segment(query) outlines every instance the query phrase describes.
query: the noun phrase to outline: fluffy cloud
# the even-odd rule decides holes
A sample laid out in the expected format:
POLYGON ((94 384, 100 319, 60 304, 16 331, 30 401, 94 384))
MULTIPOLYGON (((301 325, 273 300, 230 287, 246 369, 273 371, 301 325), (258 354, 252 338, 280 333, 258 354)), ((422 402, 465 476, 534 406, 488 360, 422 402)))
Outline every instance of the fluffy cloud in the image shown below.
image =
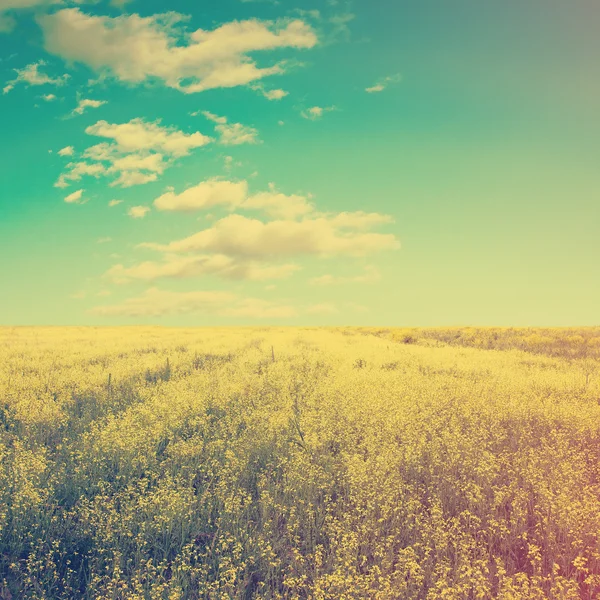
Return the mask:
POLYGON ((125 82, 140 83, 150 78, 161 80, 167 86, 189 94, 215 88, 246 85, 271 75, 284 73, 285 61, 261 68, 250 55, 255 52, 285 48, 307 49, 317 45, 317 36, 311 27, 300 19, 277 22, 253 20, 229 22, 211 31, 199 29, 190 33, 183 31, 181 25, 186 17, 173 13, 143 17, 137 14, 114 17, 85 15, 77 7, 42 16, 38 19, 43 31, 46 50, 67 60, 84 63, 100 73, 108 73, 125 82))
POLYGON ((55 185, 57 187, 67 187, 71 181, 78 181, 84 176, 93 176, 97 178, 103 176, 114 178, 110 185, 114 187, 130 187, 154 181, 177 159, 187 155, 194 149, 210 143, 213 139, 198 132, 188 134, 174 128, 161 126, 160 121, 150 122, 138 118, 122 124, 112 124, 102 120, 86 128, 85 132, 89 135, 105 138, 112 141, 97 144, 86 149, 82 155, 82 160, 68 164, 66 172, 61 175, 55 185))
POLYGON ((121 200, 113 199, 108 202, 108 205, 109 207, 113 207, 123 203, 123 200, 121 200))
POLYGON ((263 90, 263 95, 269 100, 280 100, 285 97, 290 93, 286 91, 281 89, 274 89, 272 90, 263 90))
POLYGON ((116 283, 122 284, 133 280, 150 281, 167 278, 182 279, 212 275, 233 280, 263 281, 286 278, 298 270, 298 266, 290 264, 276 265, 266 265, 253 261, 230 257, 222 255, 178 256, 170 255, 163 262, 148 261, 129 267, 119 264, 113 266, 104 275, 116 283))
POLYGON ((67 169, 70 169, 64 174, 62 174, 54 185, 59 188, 65 188, 69 186, 71 181, 80 181, 83 176, 92 176, 96 178, 106 174, 106 168, 101 164, 97 163, 89 164, 91 163, 80 162, 76 163, 72 162, 67 164, 67 169))
POLYGON ((42 99, 47 102, 51 102, 53 101, 57 98, 55 94, 46 94, 42 96, 42 99))
POLYGON ((260 210, 269 216, 277 219, 292 220, 308 215, 314 210, 314 206, 308 201, 306 197, 298 195, 286 195, 272 189, 272 190, 255 194, 246 199, 240 206, 245 209, 249 209, 260 210))
POLYGON ((91 310, 93 314, 104 316, 154 317, 178 314, 203 314, 232 317, 263 318, 283 318, 292 317, 297 314, 293 307, 277 305, 268 301, 250 298, 240 298, 232 293, 221 291, 172 292, 155 288, 151 288, 139 296, 129 298, 120 304, 109 306, 98 306, 91 310))
POLYGON ((149 151, 160 151, 168 155, 179 157, 187 155, 191 150, 205 145, 212 141, 211 138, 198 132, 187 134, 174 128, 165 127, 160 125, 160 121, 147 122, 140 118, 136 118, 127 123, 119 124, 111 124, 105 121, 100 121, 85 130, 87 134, 110 139, 114 141, 116 150, 127 153, 149 151))
MULTIPOLYGON (((280 264, 283 257, 314 256, 363 256, 384 250, 396 249, 400 246, 394 235, 370 232, 373 227, 392 222, 388 215, 362 212, 318 213, 313 205, 303 196, 281 194, 271 183, 270 191, 249 195, 247 182, 208 180, 177 194, 171 190, 156 199, 154 205, 158 210, 187 212, 221 206, 231 210, 260 210, 275 220, 266 222, 236 214, 232 214, 215 222, 212 226, 186 238, 166 244, 144 243, 139 246, 164 253, 163 260, 142 262, 128 267, 122 264, 115 265, 105 275, 119 284, 134 280, 153 281, 164 278, 185 278, 212 275, 229 279, 261 281, 288 277, 300 268, 295 264, 280 264)), ((373 270, 366 270, 364 276, 358 276, 353 280, 367 282, 379 275, 373 270)), ((340 282, 329 275, 312 282, 321 285, 340 282)))
POLYGON ((314 106, 301 112, 301 116, 306 119, 313 120, 317 120, 321 118, 326 112, 330 112, 336 110, 336 106, 326 107, 314 106))
POLYGON ((61 156, 72 156, 74 153, 74 147, 72 146, 67 146, 58 151, 58 155, 61 156))
POLYGON ((296 221, 278 220, 265 223, 256 219, 251 219, 237 214, 233 214, 217 221, 213 227, 201 231, 186 238, 165 245, 146 243, 141 246, 171 253, 210 252, 229 256, 261 259, 288 256, 307 255, 330 256, 337 255, 362 256, 376 252, 399 248, 399 243, 394 235, 359 231, 347 231, 335 224, 335 218, 320 217, 296 221))
POLYGON ((135 219, 140 219, 145 217, 147 213, 151 210, 149 207, 141 206, 133 206, 128 209, 127 214, 131 217, 135 219))
POLYGON ((398 73, 397 75, 389 76, 382 79, 374 85, 365 89, 366 93, 378 93, 384 91, 390 84, 397 83, 401 81, 401 77, 398 73))
MULTIPOLYGON (((247 143, 252 144, 258 143, 258 130, 252 127, 246 126, 239 123, 233 123, 229 124, 227 118, 218 116, 208 111, 203 111, 202 114, 208 119, 215 123, 215 130, 219 135, 219 143, 225 145, 239 145, 247 143)), ((192 113, 195 115, 199 113, 192 113)))
POLYGON ((47 64, 43 61, 36 62, 28 65, 22 69, 13 69, 17 74, 16 78, 8 82, 3 89, 4 94, 9 93, 17 84, 22 83, 28 86, 37 86, 50 84, 60 86, 65 84, 69 78, 68 73, 54 78, 40 71, 40 68, 47 64))
POLYGON ((188 212, 209 209, 217 206, 221 206, 229 210, 241 209, 252 210, 259 210, 272 217, 292 220, 307 215, 313 211, 314 207, 306 197, 298 195, 286 195, 275 190, 274 186, 270 185, 270 190, 252 195, 248 195, 248 185, 246 181, 234 182, 212 179, 189 188, 180 194, 169 191, 162 195, 154 201, 154 206, 161 211, 169 211, 188 212))
POLYGON ((90 99, 79 99, 77 107, 73 111, 74 114, 82 115, 87 108, 98 108, 106 104, 108 101, 102 101, 90 99))
POLYGON ((154 201, 154 206, 161 211, 178 211, 182 212, 206 209, 218 206, 224 206, 232 209, 242 204, 247 196, 248 186, 245 181, 235 183, 228 181, 220 181, 212 179, 201 183, 184 191, 180 194, 176 194, 172 191, 163 194, 154 201))

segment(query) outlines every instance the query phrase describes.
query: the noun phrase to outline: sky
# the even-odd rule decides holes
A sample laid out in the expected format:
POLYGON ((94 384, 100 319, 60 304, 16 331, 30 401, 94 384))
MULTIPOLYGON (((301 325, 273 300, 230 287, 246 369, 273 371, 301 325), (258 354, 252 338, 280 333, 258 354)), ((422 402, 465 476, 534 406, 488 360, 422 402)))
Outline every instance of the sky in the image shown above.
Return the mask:
POLYGON ((0 325, 169 325, 565 326, 600 325, 600 6, 597 0, 266 0, 172 1, 143 0, 0 0, 0 325))

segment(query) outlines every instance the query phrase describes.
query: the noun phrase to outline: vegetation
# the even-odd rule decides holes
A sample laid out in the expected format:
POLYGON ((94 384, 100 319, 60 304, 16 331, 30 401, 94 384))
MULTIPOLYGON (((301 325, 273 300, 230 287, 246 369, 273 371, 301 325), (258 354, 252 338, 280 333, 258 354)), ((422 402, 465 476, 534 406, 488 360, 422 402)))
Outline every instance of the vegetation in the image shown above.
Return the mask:
POLYGON ((600 330, 474 330, 316 329, 0 328, 0 598, 72 599, 295 598, 328 599, 592 599, 600 596, 600 330))

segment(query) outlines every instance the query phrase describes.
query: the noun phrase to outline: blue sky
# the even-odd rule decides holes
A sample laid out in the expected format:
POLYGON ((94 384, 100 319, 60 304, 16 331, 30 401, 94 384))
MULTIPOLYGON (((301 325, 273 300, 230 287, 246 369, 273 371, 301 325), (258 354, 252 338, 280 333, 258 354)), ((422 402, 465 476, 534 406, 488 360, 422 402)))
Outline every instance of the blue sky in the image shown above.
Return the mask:
POLYGON ((247 324, 482 325, 599 325, 600 189, 598 107, 600 103, 600 4, 587 0, 531 0, 527 2, 322 0, 283 2, 229 0, 200 6, 196 1, 46 2, 39 0, 0 0, 0 157, 3 173, 0 194, 0 321, 4 324, 98 325, 148 323, 171 325, 247 324))

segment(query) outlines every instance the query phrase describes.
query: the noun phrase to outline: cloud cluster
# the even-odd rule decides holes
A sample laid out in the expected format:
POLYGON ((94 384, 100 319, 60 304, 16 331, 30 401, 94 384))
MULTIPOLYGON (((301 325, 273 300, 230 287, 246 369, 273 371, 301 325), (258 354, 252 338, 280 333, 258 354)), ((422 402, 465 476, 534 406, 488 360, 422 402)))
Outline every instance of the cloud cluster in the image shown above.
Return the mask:
MULTIPOLYGON (((202 111, 202 114, 209 120, 215 123, 215 131, 219 136, 219 143, 223 145, 229 145, 254 144, 259 142, 258 137, 258 130, 254 128, 238 123, 228 123, 228 118, 216 115, 208 111, 202 111)), ((192 113, 194 117, 199 113, 192 113)))
POLYGON ((22 83, 28 86, 52 85, 61 86, 67 82, 70 76, 66 74, 52 78, 39 69, 47 64, 42 60, 35 63, 31 63, 22 69, 13 69, 17 74, 16 78, 8 82, 3 89, 3 93, 6 94, 13 90, 16 85, 22 83))
POLYGON ((160 211, 183 212, 190 212, 220 207, 230 210, 240 209, 261 211, 271 217, 293 220, 313 212, 314 208, 307 197, 298 195, 286 195, 279 192, 271 185, 269 191, 257 193, 252 195, 248 194, 248 185, 247 181, 233 182, 225 180, 209 179, 178 194, 171 190, 157 198, 154 202, 155 208, 160 211))
POLYGON ((369 214, 361 213, 355 217, 355 223, 352 227, 336 222, 336 216, 330 217, 320 216, 299 221, 277 220, 266 222, 236 214, 230 215, 219 220, 211 227, 185 238, 165 244, 145 243, 141 246, 168 253, 182 253, 205 252, 223 254, 228 256, 258 259, 273 259, 292 256, 363 256, 376 252, 399 248, 399 243, 394 235, 362 231, 372 219, 369 214), (360 224, 361 214, 364 222, 360 224))
POLYGON ((148 122, 138 118, 122 124, 112 124, 105 121, 99 121, 85 129, 86 134, 111 140, 87 148, 83 153, 80 160, 67 164, 65 173, 61 174, 54 186, 63 188, 85 176, 101 177, 114 177, 109 186, 129 187, 154 181, 177 159, 187 155, 194 149, 204 146, 214 140, 198 132, 188 134, 171 127, 161 126, 160 121, 148 122))
MULTIPOLYGON (((391 216, 376 213, 356 212, 324 213, 318 212, 306 196, 282 194, 271 184, 268 191, 250 194, 247 181, 235 182, 211 178, 178 194, 173 189, 156 198, 153 205, 158 211, 193 212, 220 207, 233 213, 218 220, 211 226, 187 237, 164 244, 152 242, 140 244, 140 248, 156 251, 162 254, 162 260, 143 262, 129 266, 115 264, 105 275, 117 283, 125 283, 132 280, 153 281, 164 278, 188 278, 210 275, 232 280, 263 281, 288 277, 301 268, 297 264, 284 261, 303 257, 360 256, 398 248, 399 244, 395 236, 371 231, 375 227, 392 222, 391 216), (236 211, 259 211, 270 220, 264 221, 242 215, 236 211)), ((374 272, 366 272, 364 276, 356 276, 356 282, 367 282, 377 276, 374 272)), ((333 283, 322 278, 320 284, 333 283)))
POLYGON ((43 31, 45 50, 68 61, 84 63, 101 74, 109 74, 124 82, 141 83, 149 79, 160 80, 167 86, 188 94, 215 88, 224 88, 245 85, 285 71, 285 62, 278 62, 261 68, 250 54, 285 48, 309 49, 317 44, 317 37, 311 26, 299 19, 274 22, 257 20, 235 21, 224 24, 212 31, 199 29, 190 33, 181 27, 185 17, 174 12, 144 17, 136 14, 114 17, 86 15, 75 7, 39 17, 38 21, 43 31))

